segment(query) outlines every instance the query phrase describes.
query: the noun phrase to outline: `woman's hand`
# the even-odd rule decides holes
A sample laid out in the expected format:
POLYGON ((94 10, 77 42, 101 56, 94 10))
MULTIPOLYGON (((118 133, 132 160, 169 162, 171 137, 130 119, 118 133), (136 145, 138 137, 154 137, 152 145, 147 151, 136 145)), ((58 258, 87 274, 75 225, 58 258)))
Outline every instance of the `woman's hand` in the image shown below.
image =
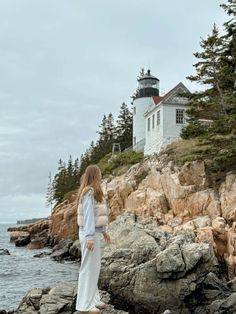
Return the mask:
POLYGON ((111 239, 109 234, 107 233, 103 233, 103 236, 106 243, 110 244, 111 243, 111 239))
POLYGON ((89 250, 93 251, 94 247, 94 241, 92 240, 87 240, 87 246, 88 250, 89 250))

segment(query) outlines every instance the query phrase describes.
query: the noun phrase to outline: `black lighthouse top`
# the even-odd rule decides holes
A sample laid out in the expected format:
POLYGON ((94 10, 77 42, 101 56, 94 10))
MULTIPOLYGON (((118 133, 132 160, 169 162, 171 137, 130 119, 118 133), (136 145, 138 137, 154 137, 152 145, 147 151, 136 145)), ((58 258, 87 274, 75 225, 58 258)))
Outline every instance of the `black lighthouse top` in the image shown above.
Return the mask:
POLYGON ((150 70, 148 69, 146 73, 145 74, 143 68, 138 78, 138 87, 136 90, 134 95, 133 96, 134 99, 145 97, 159 96, 159 79, 152 75, 150 70))

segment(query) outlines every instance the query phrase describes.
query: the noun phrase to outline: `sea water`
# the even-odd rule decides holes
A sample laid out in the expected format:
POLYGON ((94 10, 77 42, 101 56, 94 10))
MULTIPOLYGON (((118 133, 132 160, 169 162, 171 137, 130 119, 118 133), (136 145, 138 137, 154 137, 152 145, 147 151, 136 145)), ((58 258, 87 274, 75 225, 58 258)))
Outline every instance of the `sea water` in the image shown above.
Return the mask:
POLYGON ((17 225, 6 223, 0 223, 0 249, 8 249, 11 255, 0 255, 0 310, 9 310, 16 309, 24 295, 26 294, 29 289, 34 287, 41 288, 52 287, 58 283, 65 282, 77 283, 79 271, 79 264, 76 262, 69 262, 61 263, 53 261, 49 256, 38 258, 32 257, 36 254, 51 250, 47 248, 36 250, 31 250, 24 247, 15 247, 15 243, 10 243, 10 233, 7 231, 8 227, 13 227, 17 225))

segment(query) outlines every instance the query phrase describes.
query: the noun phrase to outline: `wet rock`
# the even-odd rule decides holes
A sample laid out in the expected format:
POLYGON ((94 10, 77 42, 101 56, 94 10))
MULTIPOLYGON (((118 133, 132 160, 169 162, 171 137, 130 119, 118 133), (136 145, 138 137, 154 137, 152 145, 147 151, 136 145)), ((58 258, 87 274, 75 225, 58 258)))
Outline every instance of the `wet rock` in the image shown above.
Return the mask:
POLYGON ((0 249, 0 255, 10 255, 10 252, 6 249, 0 249))
POLYGON ((44 247, 48 246, 49 242, 49 240, 48 229, 44 229, 38 233, 31 236, 31 241, 28 245, 27 248, 32 249, 40 249, 44 247))
POLYGON ((51 255, 51 252, 42 252, 38 254, 36 254, 32 257, 41 258, 46 257, 51 255))
POLYGON ((29 236, 29 232, 27 231, 14 230, 10 232, 10 242, 14 242, 20 238, 21 237, 27 237, 29 236))
POLYGON ((48 294, 44 294, 41 299, 39 303, 40 312, 41 314, 52 313, 58 313, 62 312, 70 314, 73 310, 73 306, 74 298, 76 291, 75 286, 68 284, 61 284, 51 289, 48 294))
POLYGON ((23 233, 22 232, 15 242, 15 246, 19 247, 20 246, 26 246, 29 242, 30 244, 31 237, 30 239, 30 234, 26 232, 23 233))
MULTIPOLYGON (((62 283, 52 288, 48 288, 44 289, 34 288, 28 291, 26 295, 22 300, 19 306, 15 312, 15 314, 57 314, 61 313, 66 314, 75 314, 79 312, 75 310, 76 299, 77 295, 77 285, 69 283, 62 283)), ((127 314, 127 312, 114 309, 112 305, 108 304, 106 309, 101 313, 108 314, 127 314)), ((108 293, 100 290, 101 299, 106 303, 110 302, 110 297, 108 293)))
POLYGON ((233 293, 225 299, 225 298, 216 300, 208 307, 209 309, 209 313, 214 314, 212 313, 223 314, 235 314, 236 312, 236 293, 233 293))
POLYGON ((52 258, 57 261, 61 261, 68 258, 69 259, 70 259, 70 255, 69 251, 71 246, 73 245, 73 241, 69 239, 65 239, 67 240, 61 240, 58 244, 53 247, 51 255, 50 254, 51 258, 52 258))
POLYGON ((79 260, 81 257, 81 249, 79 240, 76 240, 71 246, 69 250, 69 252, 70 256, 74 257, 74 258, 79 260))
POLYGON ((45 245, 42 240, 43 239, 38 238, 40 239, 35 239, 31 240, 29 244, 27 246, 28 249, 43 249, 41 248, 45 247, 45 245))

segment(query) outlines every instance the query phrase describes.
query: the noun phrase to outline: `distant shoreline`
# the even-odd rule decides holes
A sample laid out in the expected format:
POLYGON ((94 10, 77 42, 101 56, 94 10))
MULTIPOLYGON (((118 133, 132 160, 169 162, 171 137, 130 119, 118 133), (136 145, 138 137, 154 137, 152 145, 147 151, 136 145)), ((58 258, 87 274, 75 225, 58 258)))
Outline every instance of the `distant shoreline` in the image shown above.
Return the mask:
POLYGON ((36 218, 21 220, 17 220, 16 224, 18 225, 19 224, 28 224, 37 222, 41 220, 47 220, 49 219, 46 217, 41 218, 36 218))
POLYGON ((19 225, 34 223, 41 220, 48 220, 48 218, 33 218, 31 219, 20 220, 14 221, 5 221, 1 222, 0 220, 0 225, 7 225, 5 224, 10 225, 8 224, 15 225, 19 225))

